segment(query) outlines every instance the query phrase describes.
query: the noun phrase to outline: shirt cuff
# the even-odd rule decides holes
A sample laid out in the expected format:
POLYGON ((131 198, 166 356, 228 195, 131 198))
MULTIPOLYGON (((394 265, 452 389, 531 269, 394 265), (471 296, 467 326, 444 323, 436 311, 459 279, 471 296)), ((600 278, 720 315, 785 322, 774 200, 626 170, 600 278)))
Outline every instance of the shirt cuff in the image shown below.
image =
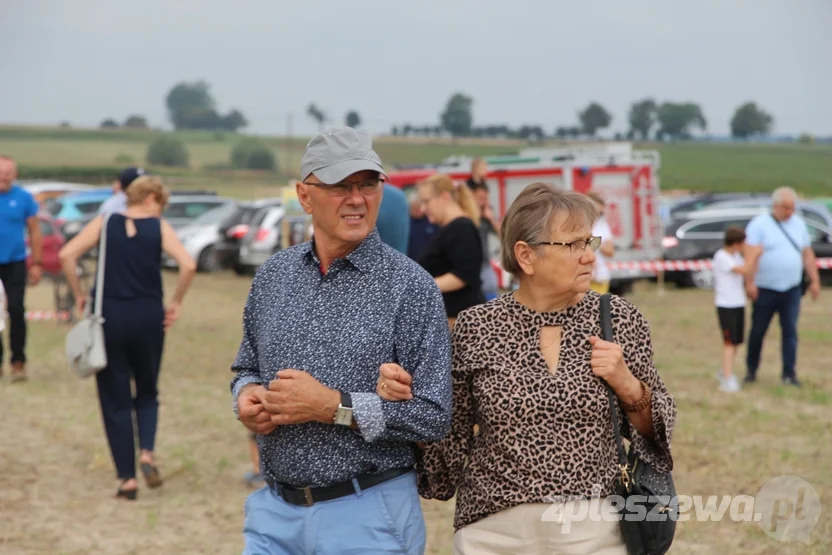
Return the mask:
POLYGON ((236 382, 232 389, 233 403, 233 409, 235 417, 239 418, 237 400, 240 392, 243 387, 247 385, 252 383, 261 384, 259 377, 255 376, 243 376, 236 382))
POLYGON ((381 399, 376 393, 360 392, 350 394, 353 406, 353 415, 359 427, 362 436, 366 442, 370 443, 380 438, 386 428, 384 415, 382 410, 381 399))

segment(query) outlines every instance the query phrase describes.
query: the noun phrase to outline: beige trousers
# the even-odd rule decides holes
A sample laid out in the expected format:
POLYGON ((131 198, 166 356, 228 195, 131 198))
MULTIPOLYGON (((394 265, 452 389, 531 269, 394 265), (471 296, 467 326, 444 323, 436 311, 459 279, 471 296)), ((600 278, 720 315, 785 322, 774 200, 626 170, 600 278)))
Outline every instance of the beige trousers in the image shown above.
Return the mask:
POLYGON ((454 555, 465 555, 627 555, 627 551, 620 534, 618 521, 613 519, 616 510, 607 502, 600 501, 600 517, 595 515, 595 520, 587 516, 558 519, 560 515, 588 515, 591 507, 589 500, 558 504, 557 511, 551 504, 524 504, 507 509, 458 530, 454 536, 454 555), (568 530, 564 531, 564 520, 569 520, 568 530))

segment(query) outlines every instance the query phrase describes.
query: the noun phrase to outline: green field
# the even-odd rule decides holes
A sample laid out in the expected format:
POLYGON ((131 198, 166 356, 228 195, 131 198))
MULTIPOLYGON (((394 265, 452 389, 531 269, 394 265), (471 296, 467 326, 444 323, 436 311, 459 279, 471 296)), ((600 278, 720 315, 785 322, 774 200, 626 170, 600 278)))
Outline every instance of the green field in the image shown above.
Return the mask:
MULTIPOLYGON (((245 498, 250 492, 240 478, 249 469, 245 429, 234 419, 229 389, 230 367, 240 342, 242 309, 252 280, 224 272, 197 276, 183 306, 182 317, 168 333, 159 388, 161 399, 157 456, 166 485, 151 491, 142 483, 138 501, 128 504, 111 499, 117 485, 100 418, 94 380, 79 380, 70 374, 65 361, 64 342, 69 326, 51 322, 29 322, 29 383, 13 384, 0 378, 0 420, 5 426, 0 437, 0 554, 60 554, 73 555, 240 554, 245 498)), ((817 302, 804 299, 800 318, 799 373, 805 386, 798 390, 780 385, 780 326, 770 326, 757 383, 734 395, 719 393, 714 373, 719 366, 721 350, 711 292, 669 289, 662 295, 655 285, 642 283, 628 296, 650 322, 656 365, 679 410, 672 438, 675 483, 680 496, 756 495, 769 480, 790 474, 807 481, 824 506, 807 542, 780 542, 766 535, 762 524, 730 520, 699 520, 693 510, 679 525, 671 554, 819 555, 832 553, 832 474, 828 471, 832 451, 832 375, 829 371, 829 346, 832 339, 832 290, 825 290, 817 302)), ((423 501, 430 555, 450 555, 453 551, 453 502, 423 501)), ((52 310, 52 286, 46 280, 27 292, 28 310, 52 310)), ((176 275, 165 272, 165 289, 172 292, 176 275)), ((789 524, 819 516, 807 511, 789 524)), ((741 377, 745 371, 740 354, 737 370, 741 377)))
MULTIPOLYGON (((832 145, 774 145, 764 144, 740 145, 689 143, 636 145, 658 150, 661 156, 660 181, 662 190, 681 189, 696 191, 754 191, 767 192, 779 186, 789 185, 805 196, 832 195, 832 145)), ((33 169, 66 168, 65 180, 74 180, 70 170, 82 167, 97 168, 101 183, 111 180, 110 174, 131 161, 143 165, 148 143, 162 132, 118 130, 93 130, 0 126, 0 152, 12 155, 20 162, 22 175, 33 169)), ((175 186, 215 186, 228 193, 243 197, 252 195, 252 186, 281 184, 297 174, 303 149, 308 138, 261 137, 276 154, 281 172, 277 174, 219 171, 217 167, 228 164, 231 149, 244 136, 225 133, 197 132, 177 132, 189 149, 191 167, 187 169, 154 168, 169 177, 175 186)), ((515 152, 525 145, 520 141, 508 141, 425 139, 410 139, 379 137, 376 141, 376 148, 387 166, 438 162, 453 154, 491 155, 515 152)), ((62 177, 59 169, 53 178, 62 177)))

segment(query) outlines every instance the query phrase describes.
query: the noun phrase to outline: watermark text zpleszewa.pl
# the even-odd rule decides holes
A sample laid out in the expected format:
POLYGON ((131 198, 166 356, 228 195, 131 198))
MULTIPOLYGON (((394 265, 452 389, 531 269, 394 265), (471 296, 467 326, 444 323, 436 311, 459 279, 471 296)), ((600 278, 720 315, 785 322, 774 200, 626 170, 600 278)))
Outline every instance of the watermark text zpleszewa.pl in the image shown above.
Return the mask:
POLYGON ((807 544, 809 535, 819 519, 821 507, 818 495, 809 483, 797 476, 781 476, 767 481, 756 496, 745 495, 675 496, 642 496, 632 495, 626 498, 616 495, 601 498, 562 500, 554 503, 542 514, 542 520, 561 523, 563 533, 568 533, 573 522, 585 520, 614 522, 622 519, 630 521, 662 521, 670 519, 677 521, 720 521, 727 517, 736 522, 757 522, 767 535, 781 541, 801 541, 807 544))

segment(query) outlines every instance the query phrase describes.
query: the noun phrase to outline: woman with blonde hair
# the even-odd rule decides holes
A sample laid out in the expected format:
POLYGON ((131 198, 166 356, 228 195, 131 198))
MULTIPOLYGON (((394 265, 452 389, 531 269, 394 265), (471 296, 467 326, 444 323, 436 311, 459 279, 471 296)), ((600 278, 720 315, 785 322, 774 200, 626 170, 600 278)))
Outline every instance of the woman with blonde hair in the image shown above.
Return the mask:
POLYGON ((436 174, 418 183, 417 188, 419 197, 429 220, 440 228, 416 261, 433 276, 442 294, 450 326, 453 326, 459 312, 485 301, 481 288, 480 272, 483 261, 483 252, 478 227, 480 220, 480 211, 470 190, 464 183, 454 182, 447 174, 436 174))
POLYGON ((132 500, 137 498, 133 412, 138 432, 141 470, 149 487, 159 487, 163 482, 155 464, 154 449, 158 417, 157 384, 166 330, 178 319, 182 302, 196 270, 196 263, 186 252, 171 225, 160 217, 170 195, 158 177, 144 176, 134 180, 126 191, 127 207, 126 212, 98 216, 61 249, 60 256, 63 271, 77 300, 77 311, 84 312, 88 292, 82 290, 76 272, 78 259, 98 244, 106 221, 106 247, 99 255, 104 262, 102 311, 107 367, 95 375, 105 431, 120 483, 116 497, 132 500), (178 262, 179 278, 171 300, 165 309, 161 275, 162 251, 178 262), (135 400, 131 392, 131 377, 135 383, 135 400))
MULTIPOLYGON (((619 527, 619 514, 610 497, 623 473, 618 461, 614 431, 618 426, 639 458, 661 473, 672 470, 670 443, 676 415, 675 403, 655 368, 649 324, 637 308, 618 296, 611 296, 613 341, 601 340, 600 295, 590 290, 591 273, 601 239, 590 234, 598 211, 587 196, 538 182, 527 187, 508 209, 501 231, 503 267, 517 277, 520 289, 490 302, 461 312, 453 330, 453 411, 451 432, 445 439, 425 446, 417 469, 421 497, 448 500, 456 495, 454 552, 460 554, 551 553, 627 555, 619 527), (615 423, 611 417, 607 384, 619 404, 615 423), (573 515, 569 530, 552 521, 559 515, 573 515)), ((376 392, 387 401, 409 399, 411 378, 406 372, 379 375, 376 392)))

